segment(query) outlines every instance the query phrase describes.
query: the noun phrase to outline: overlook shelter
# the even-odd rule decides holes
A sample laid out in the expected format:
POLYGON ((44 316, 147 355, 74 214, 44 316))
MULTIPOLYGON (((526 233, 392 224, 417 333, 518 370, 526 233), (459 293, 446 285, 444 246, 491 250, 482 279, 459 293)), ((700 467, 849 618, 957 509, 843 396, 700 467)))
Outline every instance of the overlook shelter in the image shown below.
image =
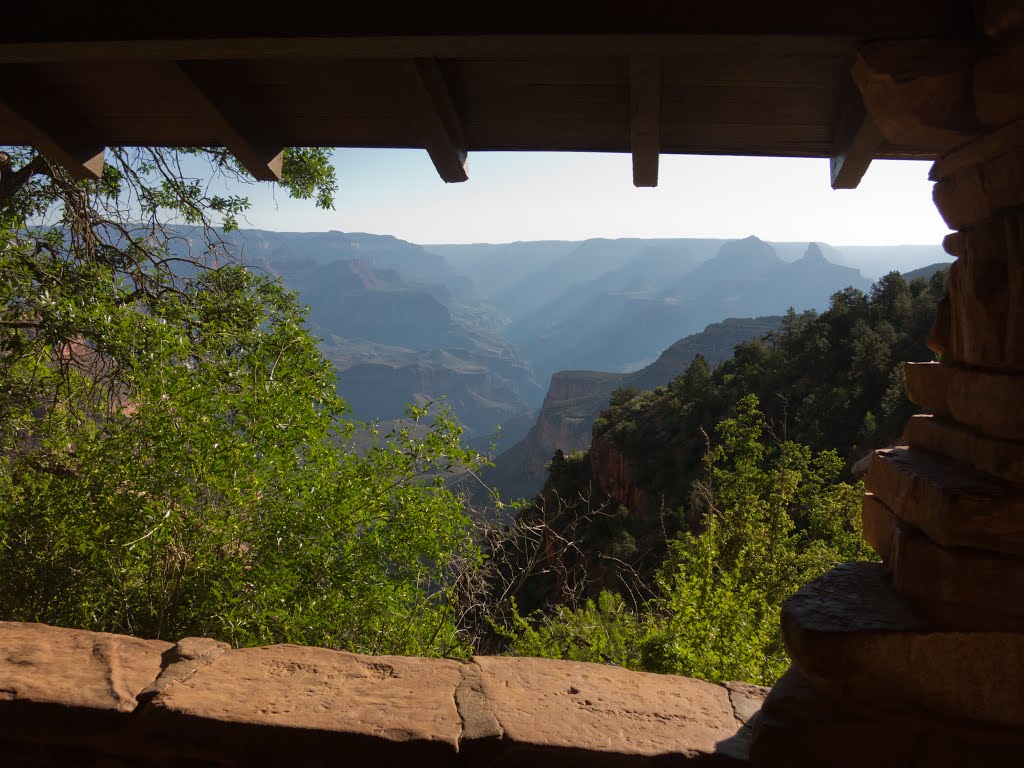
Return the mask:
POLYGON ((759 709, 756 692, 556 662, 485 659, 460 667, 454 662, 411 659, 375 664, 336 652, 280 646, 234 651, 202 639, 169 644, 28 625, 0 624, 0 750, 33 765, 280 763, 287 758, 268 744, 293 744, 315 765, 356 763, 649 765, 682 762, 768 766, 933 766, 1018 764, 1024 739, 1024 30, 1024 0, 896 0, 688 3, 646 0, 543 3, 368 4, 316 14, 285 7, 278 14, 176 6, 155 24, 81 5, 65 10, 37 4, 7 10, 0 34, 0 144, 32 145, 82 179, 99 175, 107 145, 227 146, 257 180, 279 179, 284 146, 425 148, 445 182, 466 182, 471 152, 494 150, 631 152, 635 185, 656 186, 660 153, 829 157, 831 186, 853 189, 875 158, 933 160, 934 202, 952 231, 943 245, 956 259, 929 343, 942 362, 906 366, 908 396, 931 413, 910 419, 901 447, 876 452, 867 476, 863 512, 865 535, 885 564, 845 564, 802 589, 784 608, 782 630, 793 664, 759 709), (268 709, 246 711, 248 671, 261 664, 294 681, 268 709), (341 695, 316 670, 350 682, 374 703, 304 711, 305 702, 341 695), (580 678, 601 691, 604 721, 578 701, 580 678), (384 723, 355 732, 343 718, 384 723), (731 727, 709 726, 720 704, 731 727), (230 702, 215 697, 217 688, 234 691, 230 702))

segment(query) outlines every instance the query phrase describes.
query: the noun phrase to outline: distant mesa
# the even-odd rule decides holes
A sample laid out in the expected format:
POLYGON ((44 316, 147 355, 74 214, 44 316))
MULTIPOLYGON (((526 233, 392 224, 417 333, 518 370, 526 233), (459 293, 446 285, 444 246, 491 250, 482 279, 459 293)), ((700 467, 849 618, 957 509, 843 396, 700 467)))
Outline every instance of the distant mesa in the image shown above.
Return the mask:
POLYGON ((447 397, 475 445, 486 448, 500 424, 504 426, 498 452, 509 450, 534 427, 547 434, 540 446, 557 438, 568 447, 583 439, 602 402, 621 380, 647 388, 668 381, 693 356, 686 337, 700 337, 702 354, 713 360, 730 353, 744 324, 783 314, 787 310, 824 309, 832 293, 849 286, 867 290, 871 284, 856 267, 875 277, 891 268, 936 270, 948 259, 939 246, 835 247, 822 243, 771 243, 754 236, 733 240, 706 238, 648 239, 636 238, 422 246, 389 235, 343 232, 280 232, 244 229, 223 235, 244 263, 278 276, 310 307, 310 322, 324 352, 339 372, 339 389, 359 419, 400 419, 407 404, 447 397), (607 371, 584 383, 579 374, 551 378, 559 371, 607 371), (559 396, 559 386, 583 388, 573 396, 559 396), (543 385, 552 380, 547 400, 543 385))

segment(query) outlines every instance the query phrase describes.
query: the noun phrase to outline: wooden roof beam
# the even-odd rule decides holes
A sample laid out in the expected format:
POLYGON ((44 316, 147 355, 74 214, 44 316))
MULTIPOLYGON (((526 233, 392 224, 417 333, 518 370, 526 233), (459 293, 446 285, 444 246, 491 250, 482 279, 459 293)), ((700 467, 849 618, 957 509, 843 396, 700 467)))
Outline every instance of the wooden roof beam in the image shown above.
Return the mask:
POLYGON ((262 119, 255 115, 243 117, 224 107, 226 101, 216 85, 203 75, 202 69, 186 63, 171 63, 169 75, 181 89, 190 93, 194 100, 202 106, 204 116, 213 126, 214 131, 223 144, 246 170, 258 181, 280 182, 282 171, 284 147, 261 142, 252 136, 248 126, 250 122, 262 119))
POLYGON ((413 59, 412 63, 414 90, 413 98, 414 118, 421 124, 423 143, 440 177, 447 183, 458 183, 468 180, 468 153, 462 122, 437 59, 413 59))
POLYGON ((630 145, 632 154, 633 182, 636 187, 657 187, 660 144, 661 82, 659 59, 654 56, 632 56, 630 60, 630 145))
POLYGON ((867 112, 858 89, 852 85, 844 110, 839 119, 834 133, 830 161, 831 185, 833 189, 853 189, 857 187, 885 139, 874 121, 867 112))
POLYGON ((0 78, 5 85, 0 91, 0 105, 15 115, 31 138, 31 144, 50 160, 65 168, 74 178, 86 180, 98 180, 103 172, 105 147, 89 120, 64 101, 47 82, 39 78, 30 66, 12 66, 3 68, 0 78))

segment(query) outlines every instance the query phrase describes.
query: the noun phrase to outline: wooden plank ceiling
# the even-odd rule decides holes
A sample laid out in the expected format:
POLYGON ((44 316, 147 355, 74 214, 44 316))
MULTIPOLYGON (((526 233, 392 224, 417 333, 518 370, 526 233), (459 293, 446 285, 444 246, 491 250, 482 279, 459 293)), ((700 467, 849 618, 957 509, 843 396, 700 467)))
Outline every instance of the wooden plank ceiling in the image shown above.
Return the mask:
POLYGON ((872 158, 929 158, 928 149, 888 144, 867 117, 849 72, 858 47, 868 40, 916 37, 964 37, 974 33, 969 0, 910 0, 764 3, 752 1, 714 3, 630 2, 479 4, 394 4, 335 17, 292 14, 286 17, 223 16, 205 7, 200 16, 176 5, 174 16, 152 28, 112 12, 102 21, 83 11, 48 20, 46 5, 24 6, 0 30, 0 145, 35 145, 82 177, 96 176, 105 145, 228 146, 257 179, 278 178, 283 146, 425 148, 444 181, 464 181, 468 152, 494 150, 632 152, 637 186, 656 185, 659 153, 679 153, 830 157, 833 187, 855 187, 872 158))

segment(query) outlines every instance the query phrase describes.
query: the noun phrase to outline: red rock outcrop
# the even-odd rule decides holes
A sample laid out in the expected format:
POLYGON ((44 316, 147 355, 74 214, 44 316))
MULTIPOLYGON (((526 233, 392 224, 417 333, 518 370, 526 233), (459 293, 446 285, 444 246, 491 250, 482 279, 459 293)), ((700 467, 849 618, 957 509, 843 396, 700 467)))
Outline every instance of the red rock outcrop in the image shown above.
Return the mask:
POLYGON ((601 491, 615 501, 629 509, 632 519, 643 519, 649 512, 649 496, 636 482, 635 473, 628 459, 616 448, 611 433, 605 433, 595 438, 591 446, 590 455, 591 466, 594 477, 601 491))

